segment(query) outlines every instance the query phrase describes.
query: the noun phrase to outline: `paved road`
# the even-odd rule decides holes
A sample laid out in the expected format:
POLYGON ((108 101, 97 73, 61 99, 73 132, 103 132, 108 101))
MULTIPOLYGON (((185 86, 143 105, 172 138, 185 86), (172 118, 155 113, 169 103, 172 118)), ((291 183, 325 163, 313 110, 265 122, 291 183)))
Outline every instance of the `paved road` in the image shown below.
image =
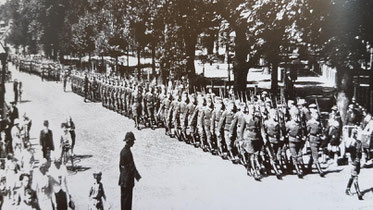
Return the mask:
MULTIPOLYGON (((13 77, 22 81, 24 87, 23 102, 19 106, 20 113, 27 112, 33 121, 31 135, 35 144, 44 119, 48 119, 56 140, 59 132, 60 123, 70 115, 75 122, 77 135, 76 154, 81 156, 78 163, 79 171, 70 173, 68 183, 78 209, 87 209, 88 191, 93 180, 92 175, 93 170, 101 170, 103 174, 103 181, 108 200, 114 210, 120 209, 120 190, 117 185, 118 179, 118 171, 119 153, 123 145, 122 139, 127 131, 133 131, 137 139, 133 151, 135 162, 143 178, 134 188, 134 209, 154 210, 183 209, 293 209, 373 209, 373 191, 366 192, 364 201, 358 201, 356 197, 349 197, 344 195, 345 186, 349 175, 349 168, 330 168, 329 171, 340 171, 330 173, 323 179, 316 174, 307 176, 302 180, 293 175, 285 176, 281 182, 274 177, 263 178, 262 182, 257 182, 246 175, 244 168, 203 152, 200 150, 165 136, 163 129, 136 131, 133 122, 120 115, 105 109, 99 103, 84 103, 82 98, 71 92, 63 92, 61 83, 51 82, 42 82, 39 77, 13 71, 13 77)), ((365 190, 373 188, 373 169, 363 169, 360 178, 361 189, 365 190)), ((12 84, 7 83, 7 95, 8 101, 13 98, 12 84)))

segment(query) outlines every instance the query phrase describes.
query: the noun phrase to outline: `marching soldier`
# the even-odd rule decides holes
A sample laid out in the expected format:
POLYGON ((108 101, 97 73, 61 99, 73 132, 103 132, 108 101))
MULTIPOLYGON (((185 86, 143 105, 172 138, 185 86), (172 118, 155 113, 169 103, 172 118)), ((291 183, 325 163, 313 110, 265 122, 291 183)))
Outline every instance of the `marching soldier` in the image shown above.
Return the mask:
POLYGON ((286 133, 289 140, 289 147, 294 167, 295 167, 298 177, 301 178, 303 177, 303 173, 301 169, 302 165, 303 167, 302 149, 304 145, 303 130, 301 126, 299 115, 299 111, 297 109, 293 109, 290 113, 291 117, 291 120, 286 123, 286 133))
POLYGON ((222 131, 222 136, 224 137, 225 145, 228 151, 228 156, 230 160, 233 160, 234 159, 233 150, 233 145, 235 138, 235 136, 233 136, 230 130, 233 119, 234 116, 236 111, 236 107, 234 101, 229 101, 227 107, 227 108, 223 113, 220 120, 219 124, 217 128, 222 131))
POLYGON ((312 154, 308 164, 308 171, 312 172, 312 163, 314 162, 319 173, 322 178, 325 174, 322 170, 319 161, 318 162, 319 156, 319 150, 321 143, 322 130, 322 126, 320 122, 319 121, 319 117, 318 113, 314 112, 312 112, 310 121, 308 119, 307 126, 307 131, 309 139, 311 151, 312 154))
MULTIPOLYGON (((212 140, 212 134, 211 129, 213 108, 213 105, 211 97, 207 97, 206 104, 202 112, 202 119, 203 129, 205 133, 206 137, 206 143, 207 141, 206 150, 207 150, 213 153, 214 153, 214 148, 212 140)), ((202 143, 202 138, 201 141, 202 143)))
POLYGON ((155 100, 154 96, 153 87, 149 87, 149 91, 147 92, 145 96, 146 108, 146 112, 147 120, 149 124, 150 128, 154 130, 154 126, 153 124, 155 120, 154 119, 154 106, 155 100))
POLYGON ((195 119, 194 121, 193 117, 197 104, 196 96, 193 92, 193 94, 191 94, 189 98, 189 102, 186 109, 187 109, 186 112, 187 112, 186 116, 188 128, 187 130, 189 131, 188 139, 187 143, 189 143, 191 138, 191 141, 194 145, 196 142, 196 128, 195 123, 196 125, 195 119))
POLYGON ((137 86, 135 89, 135 93, 134 91, 132 102, 133 100, 132 108, 134 121, 135 123, 135 129, 136 127, 139 131, 140 129, 140 120, 142 109, 141 105, 142 97, 142 93, 141 95, 142 90, 141 86, 137 86))
POLYGON ((329 114, 329 118, 327 127, 325 131, 325 139, 323 142, 324 153, 323 156, 323 161, 326 162, 326 158, 325 155, 328 155, 330 159, 334 159, 336 161, 338 156, 340 155, 340 149, 339 149, 341 133, 341 128, 342 124, 341 119, 337 111, 339 111, 338 110, 337 106, 333 106, 332 109, 331 113, 329 114))
POLYGON ((157 115, 161 118, 165 126, 165 135, 169 135, 170 133, 170 120, 168 118, 168 114, 171 104, 172 97, 171 93, 167 93, 166 97, 163 100, 161 104, 157 115))
POLYGON ((178 135, 180 139, 178 140, 185 141, 186 141, 187 137, 186 135, 187 121, 187 117, 186 119, 187 113, 187 106, 189 102, 188 94, 187 92, 183 92, 182 96, 181 101, 176 109, 176 115, 178 118, 178 124, 176 129, 177 137, 178 135))
MULTIPOLYGON (((198 104, 194 112, 197 117, 196 127, 198 132, 199 140, 199 145, 205 152, 206 148, 206 141, 203 123, 203 112, 205 108, 206 104, 207 106, 206 99, 201 95, 199 95, 198 100, 198 104)), ((197 145, 198 147, 198 144, 197 145)))
POLYGON ((177 126, 177 120, 178 120, 176 116, 176 112, 175 111, 181 99, 177 92, 175 90, 173 97, 169 110, 167 118, 169 119, 169 126, 170 137, 173 138, 174 138, 176 134, 175 130, 178 129, 174 126, 177 126))
POLYGON ((238 110, 235 114, 232 121, 230 129, 231 133, 232 131, 233 136, 236 136, 235 144, 236 146, 238 155, 241 157, 241 160, 245 166, 247 163, 245 152, 242 148, 242 142, 240 138, 242 136, 240 132, 241 132, 241 126, 242 120, 245 114, 247 114, 247 110, 246 105, 244 102, 240 102, 239 104, 238 102, 238 110))
POLYGON ((220 97, 216 97, 214 109, 212 113, 211 122, 211 132, 214 136, 217 149, 217 154, 220 156, 222 156, 224 151, 223 148, 223 143, 222 134, 221 130, 218 129, 220 119, 225 108, 222 100, 220 97))
POLYGON ((281 147, 283 143, 283 139, 281 130, 280 125, 278 122, 277 112, 275 109, 271 109, 268 116, 269 116, 268 120, 265 121, 263 127, 264 127, 264 131, 266 143, 265 142, 267 152, 269 155, 272 167, 273 168, 275 172, 277 177, 280 178, 281 174, 279 170, 279 162, 282 158, 281 155, 281 147))
POLYGON ((243 143, 242 147, 249 156, 251 168, 247 166, 248 170, 248 175, 252 174, 255 180, 260 180, 260 171, 259 154, 263 145, 263 140, 261 134, 261 120, 257 114, 255 108, 252 104, 248 104, 248 113, 243 116, 241 124, 240 133, 243 143))
POLYGON ((353 129, 351 138, 348 138, 348 142, 346 146, 349 150, 351 157, 352 165, 351 176, 348 181, 347 186, 345 193, 348 195, 352 195, 350 189, 352 185, 353 183, 359 200, 363 200, 363 196, 360 190, 358 182, 358 176, 360 172, 360 161, 362 157, 362 144, 360 140, 358 140, 357 135, 358 132, 357 129, 353 129))

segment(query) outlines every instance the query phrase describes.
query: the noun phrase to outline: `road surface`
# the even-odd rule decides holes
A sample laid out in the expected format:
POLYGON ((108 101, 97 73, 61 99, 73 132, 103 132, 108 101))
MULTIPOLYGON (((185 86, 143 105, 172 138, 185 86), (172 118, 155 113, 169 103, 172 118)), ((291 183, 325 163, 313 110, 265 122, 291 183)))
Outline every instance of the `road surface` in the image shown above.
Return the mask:
MULTIPOLYGON (((10 65, 14 78, 22 81, 24 89, 23 102, 19 106, 20 114, 27 112, 33 122, 31 136, 36 149, 41 154, 37 145, 39 132, 42 128, 43 120, 49 120, 51 128, 54 132, 54 141, 59 141, 58 137, 61 122, 71 115, 76 125, 77 140, 75 152, 78 156, 77 170, 68 174, 68 185, 78 210, 87 208, 89 189, 93 180, 92 171, 101 170, 103 174, 102 180, 111 209, 120 210, 120 189, 118 185, 119 165, 119 152, 124 145, 123 140, 126 131, 133 131, 137 140, 132 150, 137 168, 142 176, 140 182, 135 184, 133 202, 133 209, 147 210, 190 209, 196 210, 229 209, 239 210, 244 209, 373 209, 373 169, 363 169, 359 178, 361 190, 366 192, 364 196, 365 201, 358 201, 356 196, 346 196, 344 192, 349 175, 349 167, 330 167, 325 178, 321 178, 316 174, 305 176, 303 180, 298 179, 295 175, 287 175, 280 181, 273 176, 263 178, 261 182, 257 182, 246 175, 245 168, 204 152, 191 146, 165 136, 163 129, 152 130, 148 129, 137 131, 132 121, 112 111, 105 109, 98 103, 84 103, 81 97, 71 92, 63 92, 62 83, 42 81, 39 77, 18 72, 10 65)), ((9 102, 13 97, 12 84, 8 83, 6 96, 9 102)))

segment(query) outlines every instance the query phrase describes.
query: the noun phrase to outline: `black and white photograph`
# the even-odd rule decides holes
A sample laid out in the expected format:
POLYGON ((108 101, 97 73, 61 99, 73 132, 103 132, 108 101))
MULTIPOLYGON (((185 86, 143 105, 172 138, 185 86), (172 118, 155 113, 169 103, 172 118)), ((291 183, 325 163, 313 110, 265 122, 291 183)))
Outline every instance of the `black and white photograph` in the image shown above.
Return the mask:
POLYGON ((373 0, 0 0, 0 210, 275 210, 362 210, 373 209, 373 0))

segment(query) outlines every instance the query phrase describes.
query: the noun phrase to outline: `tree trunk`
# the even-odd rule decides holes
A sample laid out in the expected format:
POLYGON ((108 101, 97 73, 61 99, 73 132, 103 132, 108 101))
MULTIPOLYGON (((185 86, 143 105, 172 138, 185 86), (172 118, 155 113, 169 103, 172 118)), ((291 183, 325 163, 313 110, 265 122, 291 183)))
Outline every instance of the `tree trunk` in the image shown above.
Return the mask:
POLYGON ((246 61, 248 53, 246 42, 247 42, 245 31, 245 30, 239 27, 238 26, 235 30, 236 34, 235 41, 234 39, 235 44, 234 48, 235 52, 235 55, 233 59, 233 64, 234 82, 234 86, 235 92, 246 91, 247 83, 247 76, 249 69, 246 61))
POLYGON ((140 81, 141 73, 141 63, 140 59, 141 53, 141 47, 138 47, 137 54, 138 64, 137 68, 138 72, 137 75, 137 77, 140 81))
POLYGON ((272 63, 271 80, 271 91, 273 96, 276 97, 278 94, 278 63, 277 61, 273 61, 272 63))
POLYGON ((155 76, 156 71, 155 64, 155 42, 153 39, 152 44, 152 76, 155 76))
POLYGON ((188 77, 190 80, 190 85, 189 83, 190 91, 193 91, 193 87, 195 84, 195 67, 194 63, 195 59, 195 47, 197 43, 197 35, 193 33, 189 34, 190 35, 185 36, 185 43, 186 61, 186 66, 188 77))
POLYGON ((127 45, 127 67, 129 67, 129 47, 127 45))

